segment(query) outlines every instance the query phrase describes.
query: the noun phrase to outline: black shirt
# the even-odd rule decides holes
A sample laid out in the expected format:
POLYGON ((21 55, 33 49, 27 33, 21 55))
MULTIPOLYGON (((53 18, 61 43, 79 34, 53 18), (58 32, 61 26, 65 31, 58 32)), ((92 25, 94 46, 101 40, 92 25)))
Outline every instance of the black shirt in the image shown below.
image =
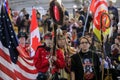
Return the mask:
POLYGON ((71 71, 75 73, 75 80, 85 80, 84 76, 83 78, 84 74, 85 73, 90 71, 94 71, 93 72, 95 75, 96 76, 92 79, 90 80, 97 80, 95 79, 99 80, 100 78, 99 77, 100 73, 99 75, 100 69, 99 70, 100 66, 100 62, 98 57, 97 54, 93 53, 90 51, 89 51, 85 53, 80 52, 76 54, 71 57, 71 71), (89 64, 89 62, 93 64, 93 67, 89 65, 86 65, 86 63, 89 64))

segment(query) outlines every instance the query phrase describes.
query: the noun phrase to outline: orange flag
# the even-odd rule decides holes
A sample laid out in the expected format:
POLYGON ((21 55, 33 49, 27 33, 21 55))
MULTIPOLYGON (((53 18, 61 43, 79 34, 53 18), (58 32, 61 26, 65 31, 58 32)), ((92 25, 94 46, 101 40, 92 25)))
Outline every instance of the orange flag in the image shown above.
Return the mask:
POLYGON ((36 14, 36 9, 32 9, 32 17, 30 29, 30 40, 31 44, 30 42, 31 49, 31 53, 30 54, 32 58, 35 54, 35 52, 37 48, 40 44, 40 37, 38 25, 36 14))
POLYGON ((94 17, 93 20, 93 31, 96 36, 100 42, 101 40, 101 29, 103 33, 103 35, 104 37, 109 34, 109 31, 110 29, 103 26, 103 24, 106 26, 111 27, 109 26, 110 22, 109 17, 107 16, 102 17, 102 20, 101 19, 102 14, 104 13, 108 14, 108 5, 107 0, 92 0, 90 7, 90 11, 92 12, 94 17), (101 27, 101 21, 103 22, 102 26, 102 30, 101 27))

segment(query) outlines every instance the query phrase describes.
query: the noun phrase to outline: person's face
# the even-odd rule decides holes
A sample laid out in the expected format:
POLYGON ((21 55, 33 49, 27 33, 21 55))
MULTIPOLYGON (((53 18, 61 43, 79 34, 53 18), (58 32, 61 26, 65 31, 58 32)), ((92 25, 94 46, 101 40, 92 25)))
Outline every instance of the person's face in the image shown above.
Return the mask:
POLYGON ((65 44, 65 39, 59 39, 57 42, 60 48, 64 48, 65 44))
POLYGON ((45 21, 46 20, 46 16, 44 16, 46 15, 42 16, 42 20, 45 21))
POLYGON ((23 14, 26 14, 27 13, 26 9, 23 9, 23 14))
POLYGON ((113 6, 113 5, 112 1, 109 1, 109 6, 113 6))
POLYGON ((88 9, 87 5, 86 7, 85 5, 83 10, 84 10, 86 13, 88 9))
POLYGON ((120 29, 119 30, 118 28, 117 33, 120 33, 120 29))
POLYGON ((115 24, 113 27, 114 32, 117 28, 117 26, 115 24))
POLYGON ((117 36, 117 38, 120 44, 120 36, 117 36))
POLYGON ((38 25, 41 26, 42 25, 41 21, 38 21, 38 25))
POLYGON ((76 29, 73 29, 72 31, 72 35, 76 35, 76 29))
POLYGON ((20 37, 19 40, 19 44, 23 47, 25 47, 25 37, 20 37))
POLYGON ((39 14, 37 14, 37 18, 40 18, 42 16, 39 14))
POLYGON ((116 38, 115 40, 115 44, 119 44, 119 40, 116 38))
POLYGON ((88 51, 90 46, 89 42, 85 39, 84 38, 80 40, 80 47, 82 50, 83 51, 88 51))
POLYGON ((65 24, 68 24, 69 23, 69 19, 66 18, 64 21, 65 24))
POLYGON ((45 39, 46 46, 52 48, 53 47, 53 43, 52 39, 45 39))
POLYGON ((81 15, 77 12, 74 14, 77 16, 81 15))
POLYGON ((72 24, 76 21, 73 19, 71 19, 70 22, 72 24))
POLYGON ((80 22, 78 22, 79 27, 82 27, 82 21, 80 22))

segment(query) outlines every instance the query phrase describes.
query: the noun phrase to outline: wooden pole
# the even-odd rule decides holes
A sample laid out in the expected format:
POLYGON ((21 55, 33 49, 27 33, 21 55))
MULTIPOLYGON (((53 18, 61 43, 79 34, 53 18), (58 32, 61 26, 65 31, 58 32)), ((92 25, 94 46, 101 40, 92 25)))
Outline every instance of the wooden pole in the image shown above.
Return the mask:
POLYGON ((54 24, 54 39, 53 52, 53 57, 55 55, 56 51, 56 34, 57 26, 58 26, 55 22, 54 24))
MULTIPOLYGON (((111 25, 111 21, 109 15, 107 13, 102 13, 101 18, 100 18, 100 23, 101 25, 100 25, 100 31, 101 31, 101 42, 100 43, 101 43, 102 63, 101 63, 101 69, 102 69, 102 80, 104 80, 104 60, 105 60, 105 54, 104 54, 104 41, 105 39, 104 40, 103 31, 102 30, 103 28, 108 29, 110 26, 111 25), (109 20, 109 23, 106 23, 108 19, 109 20), (104 19, 105 19, 105 20, 104 19), (103 21, 104 20, 104 21, 103 21)), ((108 74, 109 75, 109 74, 108 74)))

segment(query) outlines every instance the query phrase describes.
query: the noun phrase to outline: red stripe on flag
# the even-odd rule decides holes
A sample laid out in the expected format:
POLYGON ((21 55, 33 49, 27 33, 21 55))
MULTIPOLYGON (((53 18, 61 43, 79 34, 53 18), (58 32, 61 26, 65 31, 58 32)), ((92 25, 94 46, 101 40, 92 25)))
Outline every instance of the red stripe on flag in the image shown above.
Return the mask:
POLYGON ((24 57, 28 59, 31 57, 28 55, 27 54, 21 46, 18 46, 17 49, 20 54, 20 56, 24 57))
POLYGON ((14 80, 17 80, 15 74, 14 76, 14 72, 13 72, 7 68, 5 67, 7 66, 5 66, 1 64, 0 63, 0 68, 2 72, 3 72, 14 80))
POLYGON ((11 63, 11 60, 9 56, 1 49, 0 50, 0 56, 4 58, 7 62, 11 63))
MULTIPOLYGON (((21 80, 31 80, 29 77, 29 79, 24 76, 26 74, 19 73, 21 72, 15 71, 16 68, 13 70, 16 72, 13 72, 10 70, 5 66, 1 64, 0 63, 0 68, 2 71, 4 73, 10 77, 15 80, 18 80, 15 78, 19 78, 21 80)), ((25 67, 20 61, 19 63, 19 59, 17 63, 18 64, 14 64, 17 65, 22 69, 20 70, 26 71, 24 72, 32 75, 33 73, 33 75, 36 74, 37 74, 37 70, 33 68, 33 70, 32 70, 26 67, 29 67, 27 66, 25 67)), ((8 62, 9 65, 11 63, 10 56, 7 55, 4 51, 0 49, 0 56, 8 62)), ((26 59, 26 61, 27 63, 24 64, 30 63, 29 62, 28 63, 26 59)), ((31 67, 35 67, 33 66, 35 65, 31 66, 31 67)), ((23 61, 25 61, 24 59, 23 61)), ((23 58, 22 57, 22 59, 23 59, 23 58)), ((4 65, 4 62, 3 63, 4 65)), ((31 64, 32 64, 32 63, 31 62, 31 64)), ((12 64, 11 65, 12 67, 12 64)), ((0 80, 1 80, 1 79, 0 78, 0 80)))
POLYGON ((1 78, 0 76, 0 80, 4 80, 1 78))
POLYGON ((22 58, 22 60, 24 60, 26 63, 29 64, 30 66, 34 66, 33 60, 35 58, 31 57, 31 58, 24 58, 23 56, 20 56, 22 58), (32 61, 32 63, 29 62, 29 61, 32 61), (30 60, 28 61, 28 60, 30 60))
POLYGON ((30 58, 29 59, 28 58, 24 58, 23 56, 20 56, 22 58, 22 60, 24 60, 26 63, 29 64, 30 66, 34 66, 34 64, 32 60, 33 60, 33 58, 30 59, 30 58), (32 61, 32 63, 30 62, 29 61, 32 61), (28 60, 30 60, 28 61, 28 60))
POLYGON ((27 67, 23 65, 19 62, 17 62, 17 63, 21 69, 22 69, 28 73, 36 74, 37 72, 36 68, 35 70, 31 70, 27 68, 27 67))
MULTIPOLYGON (((95 17, 97 18, 94 18, 95 21, 93 22, 97 29, 100 30, 101 29, 100 24, 97 24, 100 23, 100 18, 101 16, 99 15, 103 15, 101 14, 107 10, 103 9, 101 12, 101 9, 98 13, 99 16, 95 17), (96 21, 97 19, 98 23, 96 23, 96 21)), ((104 1, 100 1, 100 3, 99 1, 95 7, 95 12, 96 14, 96 10, 97 10, 99 6, 103 5, 107 6, 107 3, 104 1)))
POLYGON ((32 80, 29 78, 24 77, 24 74, 21 73, 15 70, 14 73, 15 71, 14 75, 15 73, 18 79, 19 78, 21 80, 32 80))
POLYGON ((100 3, 99 1, 95 7, 94 5, 95 9, 94 7, 95 11, 96 13, 96 11, 99 6, 105 4, 103 5, 108 6, 108 4, 104 1, 100 1, 100 3))

